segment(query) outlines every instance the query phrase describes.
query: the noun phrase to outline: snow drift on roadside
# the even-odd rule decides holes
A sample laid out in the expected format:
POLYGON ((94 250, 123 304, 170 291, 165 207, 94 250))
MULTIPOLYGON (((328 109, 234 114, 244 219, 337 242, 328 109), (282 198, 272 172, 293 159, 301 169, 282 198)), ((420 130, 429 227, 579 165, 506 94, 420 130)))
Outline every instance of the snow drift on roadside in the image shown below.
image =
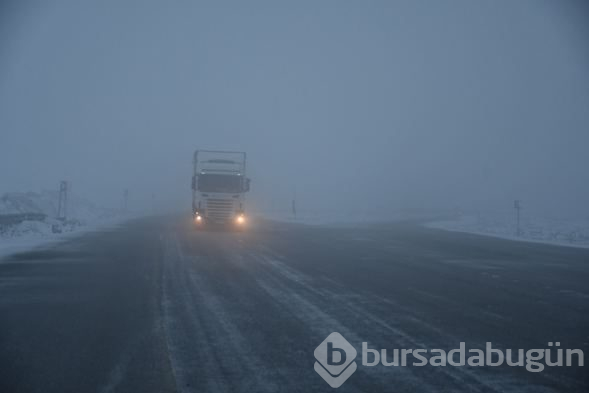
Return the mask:
POLYGON ((491 236, 523 241, 529 241, 580 247, 589 247, 589 218, 553 218, 522 216, 520 220, 520 235, 516 235, 517 230, 515 215, 506 213, 490 213, 468 214, 459 215, 456 219, 430 222, 425 226, 433 228, 491 236))
POLYGON ((37 246, 49 244, 63 239, 75 233, 118 223, 122 218, 119 213, 111 209, 100 208, 85 199, 74 196, 69 196, 68 202, 67 221, 57 220, 58 192, 50 191, 43 192, 9 193, 0 196, 0 217, 28 214, 36 214, 46 217, 41 220, 26 219, 20 222, 0 222, 0 256, 26 250, 37 246))
MULTIPOLYGON (((43 214, 50 218, 56 218, 57 212, 59 195, 57 191, 44 191, 40 192, 18 192, 6 193, 0 197, 0 215, 35 213, 43 214)), ((94 221, 101 218, 108 217, 113 215, 113 210, 98 207, 88 200, 70 194, 68 197, 67 208, 67 219, 82 221, 94 221)))

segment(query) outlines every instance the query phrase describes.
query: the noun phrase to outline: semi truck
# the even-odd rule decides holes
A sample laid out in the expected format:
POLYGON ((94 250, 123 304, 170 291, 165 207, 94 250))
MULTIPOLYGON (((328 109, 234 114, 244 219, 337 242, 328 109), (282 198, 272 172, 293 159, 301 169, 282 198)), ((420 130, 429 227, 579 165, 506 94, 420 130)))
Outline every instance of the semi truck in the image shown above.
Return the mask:
POLYGON ((245 193, 249 191, 250 185, 250 180, 246 175, 246 152, 230 151, 196 150, 193 157, 192 198, 193 221, 199 226, 212 225, 229 225, 239 227, 244 227, 246 223, 245 206, 245 193))

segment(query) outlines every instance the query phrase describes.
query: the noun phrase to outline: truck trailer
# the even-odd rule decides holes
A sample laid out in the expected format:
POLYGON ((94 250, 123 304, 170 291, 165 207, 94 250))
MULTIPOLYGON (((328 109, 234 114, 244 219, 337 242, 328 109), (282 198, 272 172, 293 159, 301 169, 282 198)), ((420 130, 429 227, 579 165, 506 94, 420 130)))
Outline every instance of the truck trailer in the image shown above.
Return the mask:
POLYGON ((249 191, 250 185, 250 179, 246 177, 246 152, 198 150, 194 152, 193 163, 192 192, 192 208, 194 221, 198 226, 213 225, 228 225, 242 227, 246 225, 245 204, 245 193, 249 191))

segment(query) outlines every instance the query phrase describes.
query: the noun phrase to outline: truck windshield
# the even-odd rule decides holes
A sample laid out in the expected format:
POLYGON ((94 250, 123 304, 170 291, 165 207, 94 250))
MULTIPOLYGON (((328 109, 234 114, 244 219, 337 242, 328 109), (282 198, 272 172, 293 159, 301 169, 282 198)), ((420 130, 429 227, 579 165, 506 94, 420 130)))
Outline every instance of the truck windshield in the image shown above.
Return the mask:
POLYGON ((199 191, 206 192, 219 192, 236 193, 242 191, 242 180, 241 176, 233 175, 205 174, 199 176, 198 181, 198 187, 199 191))

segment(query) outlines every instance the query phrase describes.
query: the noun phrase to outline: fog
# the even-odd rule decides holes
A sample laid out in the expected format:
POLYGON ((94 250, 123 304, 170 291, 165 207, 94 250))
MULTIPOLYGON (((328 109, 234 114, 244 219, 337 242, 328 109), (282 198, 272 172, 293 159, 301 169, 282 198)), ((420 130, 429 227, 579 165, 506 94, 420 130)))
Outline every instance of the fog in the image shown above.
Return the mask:
POLYGON ((73 1, 5 3, 0 10, 0 192, 56 188, 59 180, 69 180, 75 192, 106 206, 120 206, 124 189, 129 189, 130 204, 142 209, 156 199, 159 205, 189 211, 192 152, 196 149, 246 150, 252 189, 249 198, 259 210, 288 208, 295 189, 300 209, 393 211, 400 208, 510 209, 514 199, 522 199, 526 207, 542 213, 589 215, 589 8, 580 1, 433 1, 157 2, 73 1))

